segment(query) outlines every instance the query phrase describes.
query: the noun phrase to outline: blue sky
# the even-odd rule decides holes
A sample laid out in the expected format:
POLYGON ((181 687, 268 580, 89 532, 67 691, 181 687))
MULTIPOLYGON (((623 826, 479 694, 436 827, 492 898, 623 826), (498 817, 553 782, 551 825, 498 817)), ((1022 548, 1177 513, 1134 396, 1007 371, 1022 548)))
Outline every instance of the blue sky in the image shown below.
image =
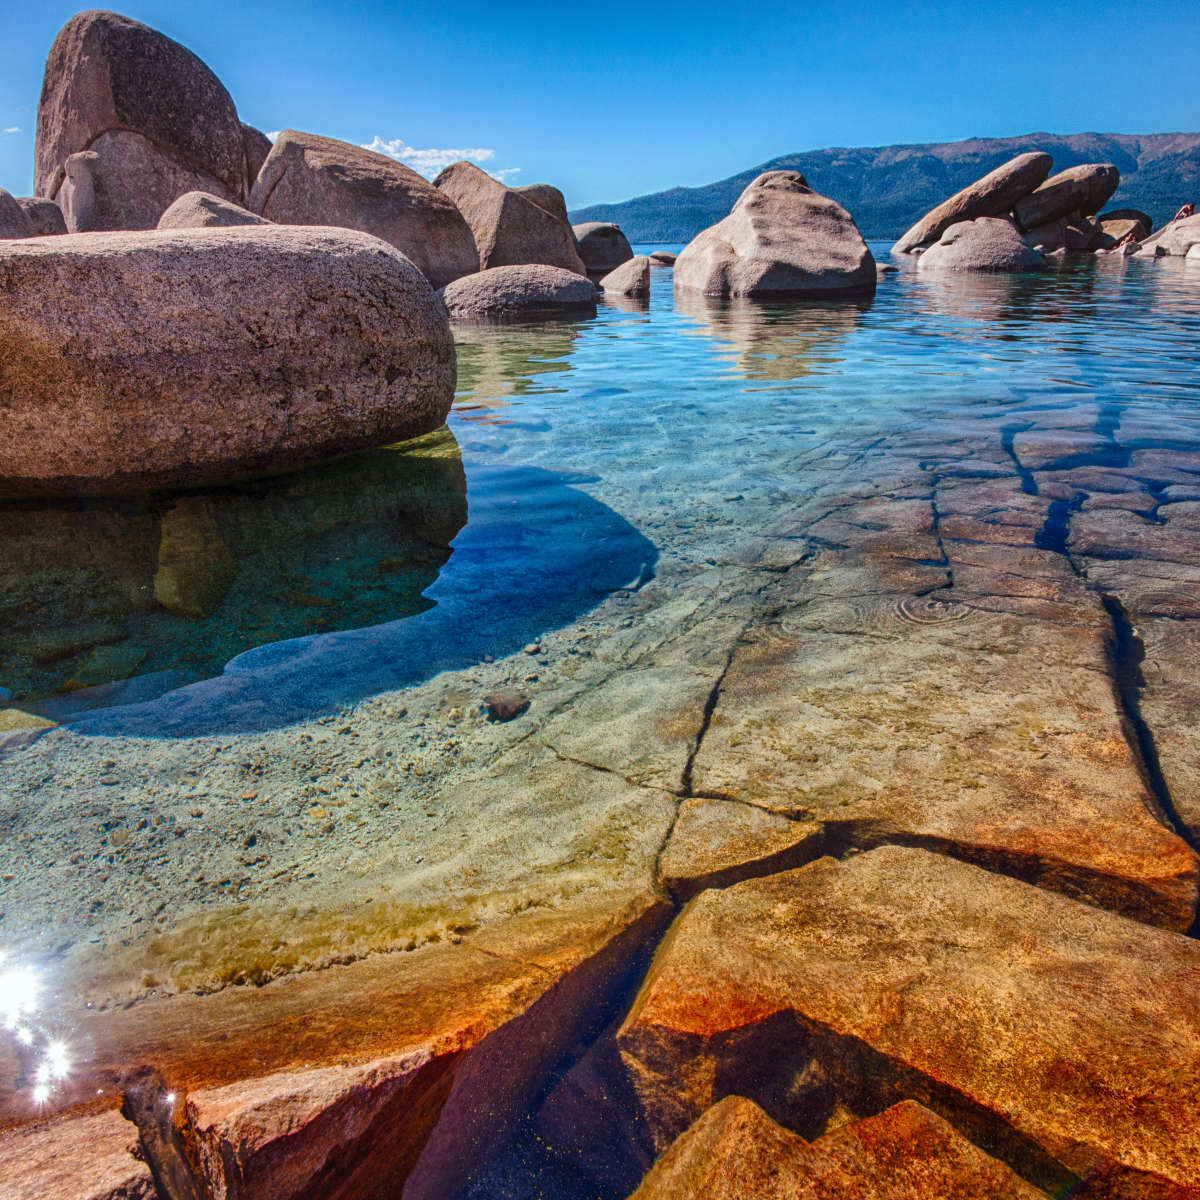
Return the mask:
MULTIPOLYGON (((362 143, 381 141, 428 151, 470 150, 514 185, 548 180, 563 188, 571 207, 622 199, 667 187, 712 182, 782 153, 834 145, 875 145, 1051 131, 1155 132, 1200 130, 1200 23, 1185 3, 948 3, 797 4, 724 2, 595 4, 441 2, 325 4, 136 1, 118 10, 158 28, 199 54, 231 90, 243 119, 268 131, 290 126, 362 143)), ((0 185, 18 195, 29 192, 36 106, 45 55, 58 28, 78 9, 69 3, 1 1, 0 22, 0 185)), ((431 168, 440 158, 430 153, 417 161, 431 168)))

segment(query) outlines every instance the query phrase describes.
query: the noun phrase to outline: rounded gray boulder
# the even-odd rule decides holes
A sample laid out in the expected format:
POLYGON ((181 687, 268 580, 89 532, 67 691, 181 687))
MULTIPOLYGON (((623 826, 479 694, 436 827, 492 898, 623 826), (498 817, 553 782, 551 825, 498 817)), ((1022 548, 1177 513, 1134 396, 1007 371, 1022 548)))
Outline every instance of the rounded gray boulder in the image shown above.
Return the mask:
POLYGON ((648 297, 650 293, 650 257, 643 255, 637 255, 601 278, 599 285, 602 291, 607 294, 640 298, 648 297))
POLYGON ((89 234, 0 244, 0 405, 6 413, 5 437, 0 440, 0 492, 64 493, 212 483, 417 436, 443 424, 455 387, 455 354, 445 311, 422 274, 389 244, 354 231, 246 225, 242 227, 89 234))
POLYGON ((875 261, 850 214, 842 206, 810 189, 800 172, 777 171, 761 174, 745 189, 728 217, 698 235, 677 257, 674 273, 674 289, 712 296, 836 296, 874 293, 877 278, 875 261))
POLYGON ((0 240, 27 238, 33 236, 33 229, 26 211, 10 193, 0 187, 0 240))
POLYGON ((1075 213, 1085 216, 1096 214, 1111 197, 1119 185, 1120 177, 1118 168, 1111 164, 1083 164, 1065 170, 1049 178, 1039 187, 1016 203, 1013 211, 1018 225, 1026 230, 1075 213))
POLYGON ((157 229, 173 229, 215 227, 231 227, 245 225, 268 225, 273 223, 264 218, 219 197, 205 192, 194 191, 186 193, 171 204, 159 220, 157 229))
POLYGON ((946 230, 937 243, 925 250, 918 259, 918 270, 924 272, 936 270, 1009 272, 1039 269, 1047 265, 1044 255, 1026 243, 1011 220, 1005 218, 983 217, 970 221, 957 223, 946 230))
POLYGON ((596 310, 596 289, 590 280, 566 269, 539 264, 526 264, 492 268, 458 280, 446 286, 440 293, 451 318, 462 320, 498 320, 531 319, 564 315, 593 315, 596 310))
POLYGON ((68 232, 62 211, 54 201, 35 197, 21 197, 16 200, 29 221, 32 236, 47 236, 62 235, 68 232))
POLYGON ((624 233, 616 224, 601 222, 587 222, 572 227, 579 247, 580 256, 590 274, 606 274, 633 258, 633 251, 624 233))

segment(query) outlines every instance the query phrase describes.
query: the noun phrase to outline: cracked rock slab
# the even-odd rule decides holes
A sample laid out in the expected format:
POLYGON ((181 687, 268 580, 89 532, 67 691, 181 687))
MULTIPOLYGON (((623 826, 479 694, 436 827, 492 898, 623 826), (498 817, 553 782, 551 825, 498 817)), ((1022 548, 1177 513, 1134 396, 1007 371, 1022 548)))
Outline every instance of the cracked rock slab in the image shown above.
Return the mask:
POLYGON ((1058 1189, 1089 1173, 1107 1179, 1105 1195, 1176 1198, 1200 1190, 1200 946, 1183 936, 1151 928, 939 855, 887 846, 840 862, 828 858, 794 871, 702 894, 689 905, 664 940, 633 1007, 609 1044, 635 1100, 634 1112, 651 1144, 661 1151, 710 1105, 731 1094, 748 1096, 794 1130, 819 1129, 837 1103, 855 1113, 905 1098, 918 1099, 1039 1186, 1058 1189))
POLYGON ((940 1117, 912 1101, 904 1101, 871 1118, 841 1127, 811 1144, 779 1125, 750 1100, 735 1096, 719 1101, 682 1134, 648 1175, 631 1200, 822 1200, 854 1196, 860 1200, 1007 1200, 1037 1200, 1046 1196, 1003 1164, 980 1151, 940 1117))
MULTIPOLYGON (((1198 860, 1191 849, 1157 820, 1122 726, 1106 656, 1109 627, 1098 605, 1057 605, 1056 620, 984 610, 970 594, 958 602, 953 589, 932 596, 855 596, 799 604, 747 634, 734 655, 692 772, 695 793, 744 801, 800 820, 821 823, 833 841, 865 847, 886 842, 919 843, 1166 927, 1186 930, 1195 916, 1198 860)), ((1034 550, 1013 554, 1014 574, 1039 560, 1034 550)))

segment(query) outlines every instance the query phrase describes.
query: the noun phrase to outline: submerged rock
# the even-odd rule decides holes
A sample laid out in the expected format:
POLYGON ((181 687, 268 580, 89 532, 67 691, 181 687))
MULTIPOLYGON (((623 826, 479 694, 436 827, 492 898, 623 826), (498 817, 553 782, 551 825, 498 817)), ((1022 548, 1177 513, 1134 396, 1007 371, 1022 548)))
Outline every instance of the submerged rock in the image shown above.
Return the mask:
POLYGON ((872 1117, 839 1128, 810 1143, 773 1121, 756 1103, 733 1095, 710 1107, 671 1147, 650 1172, 631 1200, 847 1200, 960 1200, 1044 1200, 1045 1194, 966 1140, 950 1124, 912 1100, 905 1100, 872 1117))
POLYGON ((196 191, 184 194, 171 204, 159 220, 157 229, 172 229, 214 227, 230 227, 244 225, 267 225, 271 222, 231 202, 208 193, 196 191))
POLYGON ((596 308, 596 290, 590 280, 574 272, 551 266, 529 265, 496 267, 458 280, 444 288, 440 294, 451 317, 457 319, 515 319, 565 315, 594 315, 596 308))
POLYGON ((0 284, 9 298, 0 314, 0 396, 8 415, 8 436, 0 449, 0 482, 9 489, 48 492, 191 484, 281 467, 422 434, 444 422, 455 384, 454 353, 446 316, 432 289, 407 259, 381 241, 352 231, 248 226, 34 239, 0 245, 0 284))
POLYGON ((1047 179, 1052 166, 1051 155, 1040 152, 1029 152, 1012 159, 960 191, 927 214, 903 235, 893 246, 893 253, 903 253, 936 241, 952 225, 980 217, 997 216, 1008 211, 1019 199, 1031 192, 1047 179))
POLYGON ((515 689, 498 689, 483 696, 481 704, 490 721, 501 723, 510 721, 527 711, 530 705, 530 700, 525 694, 515 689))
POLYGON ((606 274, 633 258, 633 251, 623 231, 615 224, 604 222, 587 222, 572 227, 578 243, 580 256, 590 274, 606 274))
POLYGON ((698 235, 679 255, 675 265, 675 289, 723 297, 780 295, 785 297, 872 294, 876 285, 875 261, 849 213, 833 201, 812 191, 798 171, 775 171, 762 174, 746 187, 729 216, 698 235))
POLYGON ((607 294, 640 298, 648 297, 650 292, 650 260, 647 256, 639 255, 629 260, 603 277, 598 285, 607 294))
POLYGON ((249 205, 255 212, 279 224, 339 226, 371 234, 395 246, 418 267, 435 289, 479 269, 479 258, 470 229, 453 201, 410 168, 386 156, 341 141, 287 129, 279 135, 254 184, 249 205))
POLYGON ((629 1131, 662 1152, 705 1108, 729 1095, 746 1096, 793 1129, 821 1129, 835 1107, 869 1113, 899 1097, 918 1100, 1041 1186, 1059 1191, 1081 1176, 1109 1187, 1095 1195, 1177 1196, 1200 1187, 1200 1034, 1193 1019, 1195 990, 1200 984, 1200 947, 1186 937, 1141 925, 965 864, 919 850, 886 847, 840 862, 825 858, 805 868, 699 896, 677 920, 607 1053, 633 1095, 629 1131), (1171 1087, 1161 1086, 1162 1063, 1173 1063, 1171 1087))
POLYGON ((918 270, 1019 271, 1043 268, 1046 264, 1043 254, 1025 242, 1012 221, 1004 218, 983 217, 950 226, 941 236, 940 240, 922 253, 918 261, 918 270))
POLYGON ((35 156, 35 190, 38 197, 58 198, 70 157, 81 152, 97 152, 108 203, 66 206, 70 230, 153 228, 165 207, 180 193, 198 188, 244 199, 246 171, 241 129, 231 97, 208 67, 184 47, 147 26, 111 12, 92 10, 73 17, 58 34, 48 56, 38 110, 35 156))
POLYGON ((446 167, 434 182, 435 186, 454 202, 470 227, 478 250, 478 270, 483 271, 496 267, 535 264, 557 267, 582 275, 587 274, 570 227, 529 198, 499 182, 471 163, 459 162, 446 167))
POLYGON ((209 501, 201 497, 189 497, 180 500, 163 516, 156 574, 154 578, 154 595, 157 603, 176 615, 196 619, 207 617, 216 610, 235 580, 236 574, 233 556, 221 536, 209 501))

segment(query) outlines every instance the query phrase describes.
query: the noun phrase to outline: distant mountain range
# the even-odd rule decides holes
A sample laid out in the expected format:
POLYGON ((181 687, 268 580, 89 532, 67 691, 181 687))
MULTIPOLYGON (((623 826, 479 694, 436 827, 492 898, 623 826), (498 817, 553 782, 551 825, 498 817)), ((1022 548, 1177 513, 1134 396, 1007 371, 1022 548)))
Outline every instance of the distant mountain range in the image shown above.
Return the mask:
POLYGON ((1056 171, 1086 162, 1112 162, 1121 170, 1121 185, 1108 208, 1135 207, 1148 212, 1156 225, 1169 219, 1185 201, 1200 202, 1200 133, 1137 135, 1087 133, 1070 135, 1035 133, 1020 137, 867 148, 834 148, 785 155, 708 186, 673 189, 617 203, 595 205, 570 213, 573 223, 602 220, 618 223, 632 242, 683 243, 726 215, 745 186, 764 170, 798 169, 815 190, 838 201, 851 212, 863 234, 868 238, 895 239, 936 204, 1013 156, 1036 149, 1052 154, 1056 171))

